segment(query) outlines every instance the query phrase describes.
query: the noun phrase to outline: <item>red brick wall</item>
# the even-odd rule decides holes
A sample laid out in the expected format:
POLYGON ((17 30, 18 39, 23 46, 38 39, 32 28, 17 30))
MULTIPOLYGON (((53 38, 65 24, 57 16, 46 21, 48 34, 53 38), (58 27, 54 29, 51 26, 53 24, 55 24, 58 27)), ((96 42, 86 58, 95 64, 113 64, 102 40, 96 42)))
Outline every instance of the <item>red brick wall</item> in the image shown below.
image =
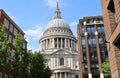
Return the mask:
POLYGON ((107 8, 110 0, 101 0, 102 10, 103 17, 105 29, 106 39, 109 43, 107 43, 108 52, 110 63, 111 74, 112 78, 120 78, 120 49, 118 48, 114 45, 113 46, 113 41, 115 40, 117 36, 120 32, 120 0, 113 0, 114 6, 116 12, 117 24, 115 22, 114 15, 113 17, 113 12, 112 12, 107 8))

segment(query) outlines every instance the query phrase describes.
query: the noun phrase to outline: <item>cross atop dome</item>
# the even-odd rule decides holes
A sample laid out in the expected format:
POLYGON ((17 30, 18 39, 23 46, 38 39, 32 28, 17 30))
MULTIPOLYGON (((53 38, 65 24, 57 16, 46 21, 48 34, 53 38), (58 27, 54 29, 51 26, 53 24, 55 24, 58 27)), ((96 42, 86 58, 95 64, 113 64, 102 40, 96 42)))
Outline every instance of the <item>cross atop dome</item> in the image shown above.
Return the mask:
POLYGON ((61 19, 61 17, 60 12, 61 14, 58 3, 57 1, 57 7, 56 8, 55 15, 54 19, 61 19))

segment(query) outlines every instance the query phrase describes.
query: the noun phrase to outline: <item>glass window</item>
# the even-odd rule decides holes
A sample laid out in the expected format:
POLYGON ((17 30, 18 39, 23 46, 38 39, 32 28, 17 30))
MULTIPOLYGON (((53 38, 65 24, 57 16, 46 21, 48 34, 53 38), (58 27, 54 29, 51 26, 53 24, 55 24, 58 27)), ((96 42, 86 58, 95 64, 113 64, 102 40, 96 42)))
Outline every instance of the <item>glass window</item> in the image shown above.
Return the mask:
POLYGON ((93 68, 96 66, 93 64, 90 66, 93 68))
POLYGON ((93 24, 93 20, 90 20, 89 23, 92 24, 93 24))
POLYGON ((88 33, 92 32, 90 31, 90 27, 88 27, 87 30, 88 33))
POLYGON ((60 58, 60 65, 64 65, 64 58, 60 58))
POLYGON ((100 23, 100 19, 97 19, 96 22, 99 23, 100 23))
POLYGON ((82 51, 85 52, 86 52, 86 48, 82 48, 82 51))
POLYGON ((92 39, 88 39, 88 43, 91 44, 92 44, 92 39))
POLYGON ((104 31, 104 27, 102 25, 101 30, 103 33, 104 31))
POLYGON ((81 32, 82 33, 84 33, 84 27, 82 25, 81 32))
POLYGON ((90 33, 94 33, 94 26, 87 26, 87 32, 90 33))
POLYGON ((100 26, 100 24, 97 28, 98 32, 104 32, 104 26, 100 26))
POLYGON ((86 65, 88 64, 83 65, 85 66, 85 68, 89 67, 86 65))
POLYGON ((15 36, 18 32, 16 28, 14 28, 14 34, 15 36))
POLYGON ((9 21, 6 19, 4 19, 4 24, 7 29, 9 28, 9 21))
POLYGON ((70 49, 71 47, 71 38, 69 41, 70 45, 70 49))
POLYGON ((94 27, 91 27, 91 32, 95 33, 94 32, 94 27))
POLYGON ((102 44, 103 42, 102 43, 103 38, 99 37, 99 43, 102 44))
POLYGON ((85 45, 85 37, 82 37, 82 41, 81 39, 82 42, 82 45, 85 45))
POLYGON ((93 44, 96 44, 96 39, 92 39, 93 41, 92 40, 93 44))
POLYGON ((12 37, 13 36, 9 35, 9 42, 12 43, 12 37))
POLYGON ((14 25, 10 24, 10 32, 14 31, 13 30, 13 26, 14 25))

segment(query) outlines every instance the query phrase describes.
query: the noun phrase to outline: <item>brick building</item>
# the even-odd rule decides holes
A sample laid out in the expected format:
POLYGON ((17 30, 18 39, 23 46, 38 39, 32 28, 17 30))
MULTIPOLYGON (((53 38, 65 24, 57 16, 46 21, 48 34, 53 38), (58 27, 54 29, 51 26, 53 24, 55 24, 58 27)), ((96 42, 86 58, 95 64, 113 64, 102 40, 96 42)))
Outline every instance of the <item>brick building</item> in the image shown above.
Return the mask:
POLYGON ((111 74, 112 78, 120 78, 120 0, 101 0, 102 10, 103 17, 105 30, 106 39, 108 52, 109 57, 110 65, 111 74))
MULTIPOLYGON (((13 53, 12 51, 10 56, 12 56, 8 59, 12 59, 12 57, 14 54, 14 39, 16 35, 16 34, 20 32, 21 33, 21 37, 25 38, 24 37, 25 33, 21 30, 17 24, 6 14, 4 10, 0 9, 0 25, 4 24, 6 31, 7 36, 10 44, 9 45, 9 49, 13 51, 13 53)), ((27 41, 25 40, 23 44, 23 47, 26 48, 27 48, 27 41)), ((1 76, 2 73, 0 71, 0 78, 2 78, 2 74, 1 76)), ((7 74, 5 74, 5 77, 7 77, 7 74)))
POLYGON ((106 45, 103 41, 103 39, 105 36, 104 30, 104 26, 102 16, 91 16, 89 17, 84 17, 84 18, 79 20, 78 29, 77 27, 78 33, 78 51, 79 57, 80 71, 80 75, 81 77, 79 78, 96 78, 100 77, 101 78, 103 77, 103 73, 101 71, 101 66, 102 62, 104 62, 107 57, 108 57, 106 45))

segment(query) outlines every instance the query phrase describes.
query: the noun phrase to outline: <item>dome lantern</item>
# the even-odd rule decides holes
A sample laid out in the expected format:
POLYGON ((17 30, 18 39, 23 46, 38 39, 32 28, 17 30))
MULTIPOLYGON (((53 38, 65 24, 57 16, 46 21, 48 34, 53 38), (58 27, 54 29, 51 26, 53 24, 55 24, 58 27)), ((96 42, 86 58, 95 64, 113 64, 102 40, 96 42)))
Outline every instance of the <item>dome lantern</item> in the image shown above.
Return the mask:
POLYGON ((61 14, 58 3, 57 1, 57 7, 56 8, 55 15, 54 19, 61 19, 61 17, 60 12, 61 14))

